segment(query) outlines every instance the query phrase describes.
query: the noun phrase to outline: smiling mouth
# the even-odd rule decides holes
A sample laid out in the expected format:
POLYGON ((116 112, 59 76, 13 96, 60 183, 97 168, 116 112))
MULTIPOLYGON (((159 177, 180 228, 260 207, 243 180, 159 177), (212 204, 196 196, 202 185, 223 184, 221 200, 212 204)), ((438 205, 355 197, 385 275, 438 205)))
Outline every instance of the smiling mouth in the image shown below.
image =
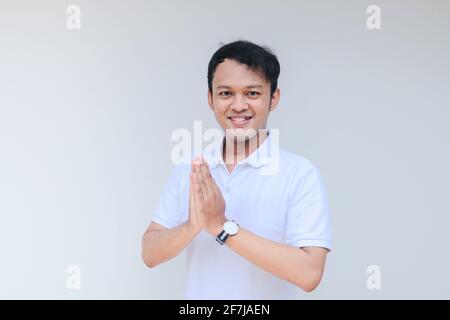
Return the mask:
POLYGON ((240 117, 234 116, 230 117, 227 118, 232 122, 232 124, 236 127, 242 127, 248 124, 249 122, 253 117, 254 116, 242 116, 240 117))

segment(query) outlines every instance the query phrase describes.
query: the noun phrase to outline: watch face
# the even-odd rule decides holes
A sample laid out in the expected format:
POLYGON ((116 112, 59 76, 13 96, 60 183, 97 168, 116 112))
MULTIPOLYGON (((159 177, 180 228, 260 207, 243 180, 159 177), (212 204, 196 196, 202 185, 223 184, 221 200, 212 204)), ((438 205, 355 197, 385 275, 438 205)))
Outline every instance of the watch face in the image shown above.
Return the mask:
POLYGON ((238 231, 239 227, 238 226, 235 222, 231 221, 227 221, 224 225, 224 230, 227 234, 231 235, 235 235, 238 231))

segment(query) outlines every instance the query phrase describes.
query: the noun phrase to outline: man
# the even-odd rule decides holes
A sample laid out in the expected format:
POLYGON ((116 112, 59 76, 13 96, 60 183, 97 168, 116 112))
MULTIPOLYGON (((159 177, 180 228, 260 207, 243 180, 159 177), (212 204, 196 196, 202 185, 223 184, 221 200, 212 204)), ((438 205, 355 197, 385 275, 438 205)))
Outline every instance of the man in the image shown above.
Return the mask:
POLYGON ((220 146, 203 152, 203 157, 197 157, 190 165, 176 165, 154 214, 153 220, 142 238, 142 257, 147 266, 154 267, 174 257, 187 247, 187 279, 185 295, 186 299, 295 299, 296 287, 308 292, 316 288, 322 277, 327 253, 331 248, 330 224, 326 194, 319 172, 309 161, 302 157, 277 148, 273 133, 266 129, 269 113, 275 109, 281 96, 277 84, 280 67, 276 56, 267 49, 247 41, 236 41, 223 46, 211 58, 208 69, 208 103, 218 122, 226 133, 220 146), (261 170, 271 165, 277 160, 277 170, 271 174, 263 174, 261 170), (242 132, 254 132, 243 136, 242 132))

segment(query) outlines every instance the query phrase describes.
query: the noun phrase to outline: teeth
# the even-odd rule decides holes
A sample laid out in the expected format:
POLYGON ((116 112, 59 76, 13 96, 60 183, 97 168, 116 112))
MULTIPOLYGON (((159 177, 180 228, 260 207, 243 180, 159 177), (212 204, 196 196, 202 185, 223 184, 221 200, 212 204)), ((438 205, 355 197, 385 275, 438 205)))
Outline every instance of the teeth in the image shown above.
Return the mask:
POLYGON ((249 120, 250 117, 231 117, 231 120, 237 122, 244 122, 248 120, 249 120))

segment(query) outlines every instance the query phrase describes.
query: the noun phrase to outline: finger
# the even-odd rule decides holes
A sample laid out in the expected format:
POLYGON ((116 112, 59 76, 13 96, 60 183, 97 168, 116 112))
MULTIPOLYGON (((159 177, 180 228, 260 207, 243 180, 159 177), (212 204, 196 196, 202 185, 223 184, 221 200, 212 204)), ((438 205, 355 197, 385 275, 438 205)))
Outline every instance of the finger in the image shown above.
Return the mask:
POLYGON ((194 220, 198 222, 196 213, 197 211, 197 200, 195 194, 193 179, 193 175, 191 173, 190 178, 190 185, 189 204, 189 219, 191 219, 193 215, 194 216, 194 220))
POLYGON ((196 173, 195 171, 192 176, 193 180, 193 185, 194 195, 195 199, 197 202, 203 199, 203 194, 200 185, 198 177, 198 173, 196 169, 196 173))
POLYGON ((209 170, 208 166, 206 162, 204 162, 201 166, 201 173, 205 182, 205 184, 208 189, 208 193, 211 194, 215 191, 214 186, 214 182, 209 170))
POLYGON ((211 171, 207 162, 204 162, 204 171, 207 178, 206 179, 210 192, 214 194, 220 193, 220 190, 211 173, 211 171))
POLYGON ((190 190, 189 197, 190 205, 194 207, 195 207, 194 189, 193 180, 193 173, 190 173, 190 190))
POLYGON ((190 196, 192 195, 193 197, 194 185, 193 178, 195 171, 194 161, 192 161, 191 164, 190 181, 190 196))
POLYGON ((198 171, 198 167, 200 163, 199 157, 195 158, 191 163, 191 170, 193 173, 197 171, 198 171))
POLYGON ((212 179, 212 175, 211 175, 208 163, 205 161, 203 162, 202 163, 202 172, 203 172, 205 177, 211 179, 212 179))
POLYGON ((197 200, 195 194, 193 180, 193 176, 191 172, 190 177, 190 196, 189 215, 189 219, 193 219, 198 226, 199 224, 197 213, 197 200))
POLYGON ((209 191, 204 178, 202 171, 202 164, 201 159, 200 161, 196 166, 196 171, 200 187, 202 191, 203 196, 206 197, 209 195, 209 191))
POLYGON ((198 180, 199 184, 201 190, 203 195, 203 199, 204 199, 210 195, 210 192, 203 176, 201 166, 200 166, 196 168, 196 176, 198 180))
POLYGON ((194 166, 196 164, 200 164, 202 162, 202 158, 201 155, 198 155, 193 161, 194 166))

